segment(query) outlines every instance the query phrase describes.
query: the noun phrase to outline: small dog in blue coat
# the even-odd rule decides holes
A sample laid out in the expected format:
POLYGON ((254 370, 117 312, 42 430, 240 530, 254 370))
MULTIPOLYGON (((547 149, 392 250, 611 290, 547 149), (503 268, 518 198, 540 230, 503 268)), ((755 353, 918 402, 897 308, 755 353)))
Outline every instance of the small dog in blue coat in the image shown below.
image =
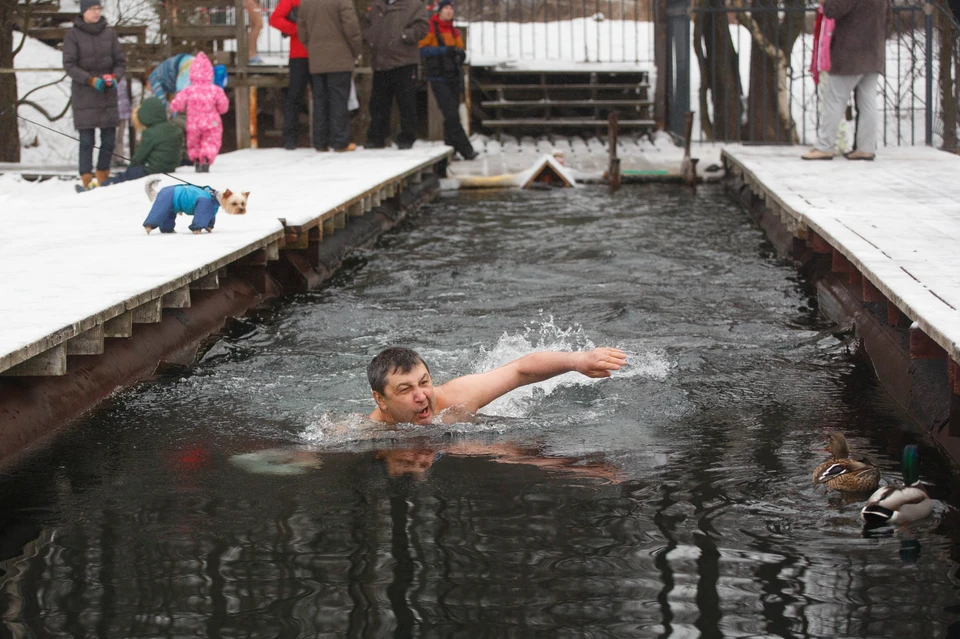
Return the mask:
POLYGON ((249 192, 235 193, 228 189, 221 193, 209 187, 201 187, 187 184, 164 187, 157 192, 156 188, 161 180, 151 180, 145 187, 149 199, 154 203, 143 225, 148 235, 154 228, 159 228, 162 233, 173 233, 177 214, 186 214, 192 216, 193 220, 189 227, 194 234, 200 234, 203 229, 212 232, 217 211, 221 206, 227 214, 245 215, 249 192))

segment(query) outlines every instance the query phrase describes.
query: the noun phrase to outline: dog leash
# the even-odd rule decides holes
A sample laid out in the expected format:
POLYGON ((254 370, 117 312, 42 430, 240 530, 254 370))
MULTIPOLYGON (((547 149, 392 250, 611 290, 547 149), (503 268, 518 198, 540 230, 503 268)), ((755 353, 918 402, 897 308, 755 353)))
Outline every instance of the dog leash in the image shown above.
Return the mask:
MULTIPOLYGON (((62 132, 17 114, 18 118, 39 127, 63 136, 75 141, 80 142, 79 138, 74 137, 62 132)), ((208 185, 204 186, 198 185, 172 174, 164 172, 159 172, 159 174, 165 175, 181 182, 187 185, 196 187, 215 194, 217 191, 208 185)), ((128 162, 132 160, 116 152, 112 152, 112 155, 128 162)), ((93 148, 99 150, 102 148, 95 144, 93 148)))

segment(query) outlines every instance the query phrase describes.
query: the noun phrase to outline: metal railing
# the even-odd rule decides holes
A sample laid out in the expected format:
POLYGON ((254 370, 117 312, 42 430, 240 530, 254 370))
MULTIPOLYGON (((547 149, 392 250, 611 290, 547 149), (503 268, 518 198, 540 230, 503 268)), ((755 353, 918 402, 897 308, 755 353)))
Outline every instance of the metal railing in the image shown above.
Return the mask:
MULTIPOLYGON (((698 5, 691 11, 693 32, 689 69, 690 102, 685 105, 698 113, 694 135, 702 140, 787 144, 812 144, 820 121, 820 99, 810 68, 815 7, 756 2, 748 7, 698 5)), ((883 145, 935 144, 934 125, 938 103, 933 94, 938 63, 933 53, 936 43, 930 7, 921 1, 895 5, 893 31, 886 45, 886 71, 879 84, 881 128, 879 132, 883 145)), ((673 96, 667 106, 668 114, 684 107, 682 96, 673 96)), ((841 137, 853 135, 852 108, 845 124, 841 123, 841 137)))

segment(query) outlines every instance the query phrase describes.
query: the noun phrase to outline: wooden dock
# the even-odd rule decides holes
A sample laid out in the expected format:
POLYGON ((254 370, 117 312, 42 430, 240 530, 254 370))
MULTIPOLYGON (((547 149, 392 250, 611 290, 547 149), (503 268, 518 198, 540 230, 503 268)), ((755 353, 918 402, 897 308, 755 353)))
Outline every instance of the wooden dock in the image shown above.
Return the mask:
MULTIPOLYGON (((266 266, 286 255, 307 270, 317 261, 311 257, 325 239, 345 228, 352 217, 359 217, 400 194, 407 186, 419 183, 450 152, 446 147, 426 146, 407 151, 360 151, 349 154, 318 153, 313 150, 247 150, 221 155, 208 175, 182 170, 175 175, 196 184, 251 192, 247 216, 218 214, 214 233, 195 236, 188 231, 189 218, 179 218, 176 235, 146 234, 141 226, 150 205, 144 193, 144 179, 41 202, 15 202, 0 211, 3 239, 0 309, 4 330, 0 332, 0 376, 60 376, 68 374, 69 355, 102 355, 105 338, 130 338, 141 324, 160 323, 164 310, 190 307, 192 291, 218 288, 220 275, 228 268, 266 275, 266 266)), ((163 177, 161 186, 180 183, 171 177, 163 177)))
POLYGON ((836 296, 856 298, 855 323, 860 337, 871 330, 879 337, 868 348, 883 383, 908 411, 925 402, 943 404, 942 410, 932 412, 933 423, 927 424, 935 439, 955 449, 951 454, 960 459, 960 336, 960 185, 955 178, 960 171, 959 156, 924 147, 881 149, 875 162, 855 162, 839 157, 831 161, 802 162, 799 147, 744 147, 725 149, 722 157, 730 175, 748 188, 757 207, 752 212, 781 250, 791 241, 796 248, 822 256, 836 296), (920 372, 937 380, 926 399, 917 397, 920 372), (885 325, 875 331, 862 325, 871 316, 882 317, 885 325), (905 343, 902 361, 890 354, 905 343), (882 367, 891 369, 885 380, 882 367))

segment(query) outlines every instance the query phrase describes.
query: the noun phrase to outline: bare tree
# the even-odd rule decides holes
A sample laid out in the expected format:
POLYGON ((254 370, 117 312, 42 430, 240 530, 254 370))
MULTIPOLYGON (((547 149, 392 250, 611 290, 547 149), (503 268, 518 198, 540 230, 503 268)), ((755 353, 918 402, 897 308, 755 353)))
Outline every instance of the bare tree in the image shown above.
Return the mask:
MULTIPOLYGON (((798 141, 797 128, 791 113, 791 100, 788 70, 793 47, 803 28, 804 16, 802 0, 785 0, 779 3, 761 0, 755 0, 752 6, 759 11, 737 13, 739 23, 747 28, 751 35, 751 62, 747 125, 744 137, 752 141, 794 143, 798 141)), ((733 0, 739 8, 744 8, 746 4, 744 0, 733 0)))
POLYGON ((699 108, 702 130, 709 139, 736 140, 740 138, 741 130, 742 98, 743 94, 739 71, 739 58, 730 33, 730 14, 726 12, 724 0, 701 0, 699 8, 704 9, 694 14, 694 29, 693 46, 700 70, 701 82, 699 98, 699 108), (710 116, 711 111, 707 106, 712 106, 712 120, 710 116))
MULTIPOLYGON (((938 10, 936 16, 936 22, 939 32, 939 63, 940 115, 942 123, 942 132, 943 150, 955 153, 958 151, 958 142, 957 129, 958 123, 957 92, 960 88, 956 81, 958 64, 954 43, 957 33, 948 4, 942 1, 938 3, 938 10)), ((927 46, 933 46, 932 42, 927 46)))
MULTIPOLYGON (((9 162, 20 162, 20 143, 17 114, 17 101, 18 95, 16 74, 11 72, 0 72, 0 131, 4 131, 0 138, 0 161, 9 162)), ((12 69, 14 57, 22 48, 26 36, 21 37, 19 43, 14 46, 14 26, 20 16, 25 21, 29 20, 30 3, 20 5, 17 0, 0 0, 0 69, 12 69)))

